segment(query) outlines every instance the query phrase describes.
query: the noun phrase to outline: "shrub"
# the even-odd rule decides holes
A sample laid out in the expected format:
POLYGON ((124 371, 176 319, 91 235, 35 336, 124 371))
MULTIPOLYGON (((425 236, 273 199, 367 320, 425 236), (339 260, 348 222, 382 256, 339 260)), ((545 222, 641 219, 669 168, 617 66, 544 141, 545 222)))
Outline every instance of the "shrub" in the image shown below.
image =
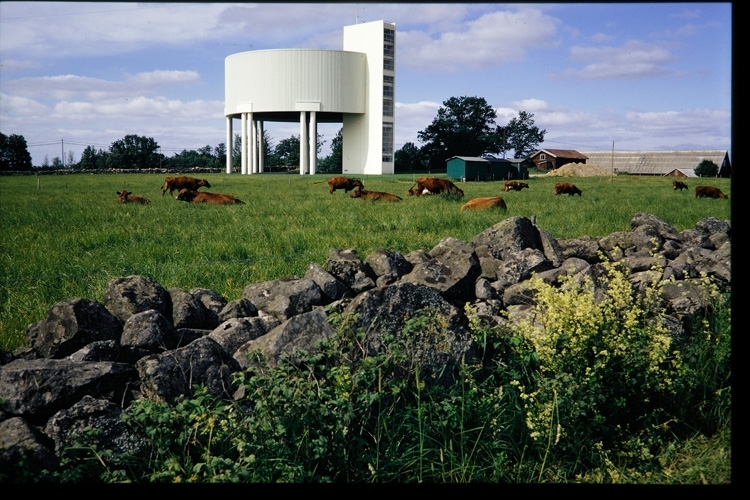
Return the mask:
MULTIPOLYGON (((538 480, 552 480, 545 469, 551 460, 558 464, 576 464, 574 469, 566 471, 566 477, 599 466, 611 472, 621 468, 654 466, 654 456, 680 428, 704 427, 707 422, 719 422, 718 414, 728 415, 729 369, 728 318, 722 312, 701 322, 685 345, 677 346, 664 324, 665 310, 658 293, 662 284, 656 279, 643 290, 636 291, 624 272, 612 264, 606 264, 607 277, 602 298, 598 300, 591 280, 575 281, 569 278, 561 288, 555 288, 536 278, 531 279, 537 291, 534 321, 524 320, 519 329, 523 340, 518 348, 537 363, 529 377, 511 381, 522 401, 533 454, 538 457, 538 480), (699 407, 704 415, 695 415, 699 407)), ((716 300, 721 299, 713 286, 704 279, 705 294, 716 300)), ((717 304, 720 311, 729 311, 725 304, 717 304)), ((619 477, 613 473, 609 480, 619 477)))

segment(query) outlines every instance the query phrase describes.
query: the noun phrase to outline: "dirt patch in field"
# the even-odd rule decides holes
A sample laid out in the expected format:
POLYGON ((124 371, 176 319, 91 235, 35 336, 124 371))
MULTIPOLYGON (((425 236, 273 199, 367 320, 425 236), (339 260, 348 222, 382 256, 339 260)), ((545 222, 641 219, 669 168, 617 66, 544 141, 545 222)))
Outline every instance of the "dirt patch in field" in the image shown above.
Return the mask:
POLYGON ((610 175, 609 171, 603 167, 593 164, 574 164, 567 164, 557 169, 555 169, 546 174, 546 176, 563 176, 580 177, 601 176, 610 175))

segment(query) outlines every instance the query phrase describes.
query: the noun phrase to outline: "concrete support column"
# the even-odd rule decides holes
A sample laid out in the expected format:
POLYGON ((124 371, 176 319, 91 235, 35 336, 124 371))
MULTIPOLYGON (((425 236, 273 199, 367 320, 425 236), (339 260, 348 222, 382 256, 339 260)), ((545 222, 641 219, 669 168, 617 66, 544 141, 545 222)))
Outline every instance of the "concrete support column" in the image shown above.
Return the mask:
POLYGON ((308 152, 309 140, 307 130, 307 113, 301 110, 300 115, 300 175, 307 173, 309 166, 309 161, 308 152))
POLYGON ((254 117, 252 112, 248 113, 249 119, 250 150, 250 157, 249 155, 250 164, 248 170, 248 174, 252 174, 257 172, 257 142, 256 129, 254 117))
POLYGON ((258 146, 259 155, 259 159, 258 170, 261 174, 264 170, 265 160, 264 149, 265 151, 264 138, 264 121, 258 121, 258 141, 259 147, 258 146))
POLYGON ((233 122, 231 116, 226 116, 226 121, 226 173, 231 175, 232 171, 232 166, 233 160, 232 156, 233 144, 233 132, 232 128, 233 122))
POLYGON ((248 155, 247 132, 247 113, 242 113, 241 116, 241 174, 247 174, 248 166, 248 160, 247 153, 248 155))
POLYGON ((310 135, 309 142, 309 162, 310 174, 313 175, 316 173, 317 156, 317 131, 316 114, 315 110, 310 112, 309 135, 310 135))

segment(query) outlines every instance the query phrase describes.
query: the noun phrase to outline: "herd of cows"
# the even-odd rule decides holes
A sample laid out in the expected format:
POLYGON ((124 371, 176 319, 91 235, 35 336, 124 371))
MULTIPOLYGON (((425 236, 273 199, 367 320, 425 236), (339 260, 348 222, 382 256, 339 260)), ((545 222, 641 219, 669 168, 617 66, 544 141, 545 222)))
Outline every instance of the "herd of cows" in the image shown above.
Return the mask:
MULTIPOLYGON (((184 176, 166 177, 162 190, 162 197, 168 190, 171 196, 174 191, 178 192, 176 200, 197 204, 201 203, 222 205, 235 204, 244 204, 244 202, 229 194, 215 193, 197 190, 201 187, 210 188, 211 184, 207 180, 184 176)), ((333 194, 336 190, 352 191, 350 197, 374 201, 378 200, 394 202, 403 200, 399 196, 386 192, 365 190, 361 180, 340 176, 336 176, 320 182, 326 182, 329 188, 329 193, 333 194)), ((417 196, 447 193, 462 198, 465 193, 450 180, 432 177, 419 177, 408 191, 408 196, 417 196)), ((494 208, 507 209, 507 205, 501 196, 475 198, 463 204, 460 211, 494 208)), ((694 192, 695 198, 715 198, 728 199, 727 195, 714 186, 696 186, 694 192)), ((555 196, 562 194, 582 196, 582 190, 570 183, 555 183, 554 188, 555 196)), ((142 196, 133 196, 131 191, 117 191, 120 203, 130 203, 147 204, 151 201, 142 196)), ((524 188, 529 188, 528 183, 516 181, 504 181, 503 191, 520 191, 524 188)), ((687 190, 688 186, 683 182, 675 180, 672 185, 674 190, 687 190)))

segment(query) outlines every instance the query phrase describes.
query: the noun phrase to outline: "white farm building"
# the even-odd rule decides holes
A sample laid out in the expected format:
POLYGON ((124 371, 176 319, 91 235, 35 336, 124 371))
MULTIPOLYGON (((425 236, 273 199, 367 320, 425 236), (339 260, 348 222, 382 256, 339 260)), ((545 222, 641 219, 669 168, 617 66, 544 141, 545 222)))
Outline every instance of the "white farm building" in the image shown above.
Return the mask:
POLYGON ((317 123, 342 123, 343 174, 392 174, 394 170, 395 23, 376 21, 344 27, 343 50, 291 49, 257 50, 233 54, 225 58, 225 104, 227 157, 226 172, 232 173, 232 150, 234 119, 240 120, 241 160, 241 174, 263 173, 262 143, 264 122, 300 122, 300 174, 316 174, 317 123))

